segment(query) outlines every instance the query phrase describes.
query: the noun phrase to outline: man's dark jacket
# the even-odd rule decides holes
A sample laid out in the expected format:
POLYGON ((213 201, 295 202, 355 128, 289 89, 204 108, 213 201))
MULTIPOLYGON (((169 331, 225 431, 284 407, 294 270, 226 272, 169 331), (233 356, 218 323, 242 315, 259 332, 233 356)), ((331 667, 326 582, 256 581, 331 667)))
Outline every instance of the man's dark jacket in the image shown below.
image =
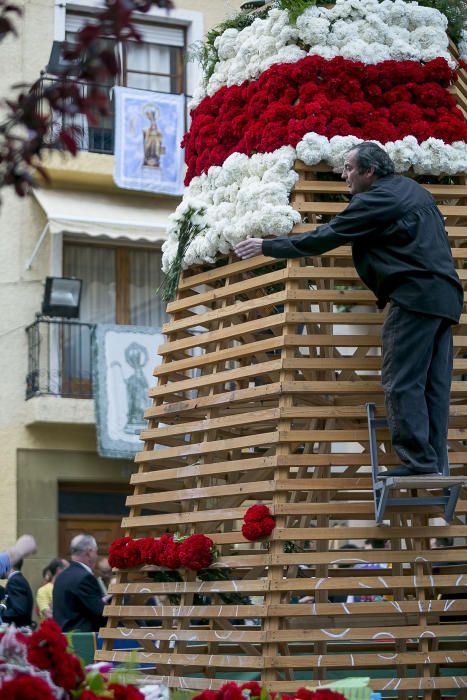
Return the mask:
POLYGON ((5 589, 6 599, 6 610, 1 616, 3 621, 9 623, 14 623, 18 627, 31 625, 32 621, 33 603, 33 596, 31 588, 28 582, 21 572, 18 571, 9 576, 5 589))
POLYGON ((65 633, 73 630, 85 632, 96 631, 106 623, 102 615, 104 606, 102 599, 102 593, 95 577, 79 562, 71 562, 69 566, 56 577, 53 590, 53 618, 65 633))
POLYGON ((290 238, 284 237, 263 241, 262 248, 263 254, 277 258, 287 258, 318 255, 342 245, 351 245, 354 264, 359 275, 368 288, 376 295, 380 309, 390 300, 411 311, 447 318, 457 324, 462 309, 463 291, 456 272, 442 216, 431 194, 415 181, 401 176, 391 175, 377 179, 366 192, 356 194, 344 211, 329 222, 310 232, 290 238))

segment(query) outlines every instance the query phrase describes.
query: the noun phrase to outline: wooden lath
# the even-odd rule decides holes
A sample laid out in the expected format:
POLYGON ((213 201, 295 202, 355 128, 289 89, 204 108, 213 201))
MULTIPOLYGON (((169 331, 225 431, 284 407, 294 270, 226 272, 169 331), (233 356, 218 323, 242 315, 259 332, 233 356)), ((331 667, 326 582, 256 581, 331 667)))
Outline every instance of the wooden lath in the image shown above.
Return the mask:
MULTIPOLYGON (((381 414, 380 330, 385 314, 376 309, 372 293, 362 288, 352 265, 350 247, 341 247, 316 259, 280 261, 262 257, 242 262, 232 256, 220 259, 218 264, 184 272, 176 299, 167 307, 171 317, 164 330, 167 338, 159 350, 163 362, 156 368, 143 451, 136 456, 138 471, 131 478, 130 514, 121 523, 127 536, 161 536, 164 532, 204 533, 212 537, 221 555, 203 580, 181 569, 179 581, 154 580, 161 572, 155 567, 118 572, 98 660, 128 660, 130 651, 115 648, 123 640, 132 644, 146 680, 162 678, 172 687, 215 688, 238 676, 261 679, 272 691, 291 692, 310 680, 323 681, 336 671, 344 675, 378 672, 371 686, 388 694, 396 689, 400 697, 443 698, 466 685, 462 639, 467 613, 467 599, 457 598, 467 576, 466 526, 467 492, 461 496, 452 525, 441 524, 439 507, 425 506, 415 512, 410 505, 389 509, 390 520, 384 530, 374 526, 365 403, 372 400, 381 414), (246 508, 257 501, 268 503, 278 523, 267 543, 247 543, 240 528, 246 508), (385 537, 391 545, 388 550, 338 550, 346 541, 385 537), (457 537, 465 545, 451 549, 431 549, 431 537, 457 537), (335 596, 378 595, 379 601, 337 602, 335 596), (310 605, 295 602, 304 595, 314 596, 310 605), (380 563, 387 568, 353 568, 380 563), (158 596, 158 605, 147 599, 158 596)), ((344 207, 345 184, 335 180, 327 167, 308 168, 297 162, 299 177, 291 202, 311 222, 297 225, 294 232, 312 229, 344 207)), ((467 319, 465 313, 456 332, 449 447, 452 474, 467 474, 466 419, 467 319)), ((467 181, 459 176, 447 184, 428 185, 447 218, 448 233, 461 279, 466 280, 464 241, 467 237, 467 181)), ((386 432, 380 433, 381 464, 397 464, 386 432)))

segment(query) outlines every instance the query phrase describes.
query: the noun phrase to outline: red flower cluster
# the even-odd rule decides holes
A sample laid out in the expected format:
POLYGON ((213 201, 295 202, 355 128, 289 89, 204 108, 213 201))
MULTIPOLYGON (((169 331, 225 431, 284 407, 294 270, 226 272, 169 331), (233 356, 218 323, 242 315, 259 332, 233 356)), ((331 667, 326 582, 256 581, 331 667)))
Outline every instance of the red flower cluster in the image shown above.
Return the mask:
MULTIPOLYGON (((264 696, 261 686, 257 682, 253 681, 238 685, 234 682, 230 682, 223 685, 218 691, 206 690, 194 697, 193 700, 246 700, 248 695, 251 700, 264 696)), ((345 700, 344 696, 338 692, 323 688, 315 691, 310 691, 305 688, 301 688, 294 694, 265 694, 268 699, 274 699, 291 700, 296 697, 302 700, 345 700)))
POLYGON ((0 692, 2 700, 55 700, 55 696, 46 682, 39 677, 23 674, 5 682, 1 687, 0 692))
POLYGON ((423 65, 413 61, 386 61, 371 65, 336 57, 330 61, 318 56, 308 56, 293 64, 275 64, 256 80, 222 88, 211 97, 206 97, 192 112, 192 124, 182 143, 186 150, 187 173, 185 183, 214 165, 221 165, 234 151, 251 155, 255 152, 271 152, 284 145, 296 145, 306 133, 313 132, 330 138, 336 135, 353 135, 366 140, 393 141, 412 134, 420 143, 430 137, 442 139, 446 143, 467 139, 467 124, 454 98, 447 89, 458 77, 443 58, 437 58, 423 65))
POLYGON ((242 533, 245 538, 250 541, 254 541, 262 539, 270 535, 276 524, 274 519, 271 514, 270 510, 266 505, 258 504, 250 507, 246 512, 244 516, 244 523, 242 526, 242 533))
POLYGON ((53 682, 58 686, 63 688, 69 692, 78 688, 84 679, 85 675, 80 659, 75 655, 67 652, 67 640, 54 620, 46 620, 32 634, 28 641, 28 661, 37 668, 49 671, 53 682))
POLYGON ((112 567, 119 568, 131 568, 143 565, 159 565, 174 570, 183 567, 195 571, 208 567, 212 563, 214 551, 213 541, 204 535, 197 534, 184 538, 177 538, 172 535, 166 534, 158 539, 148 538, 134 539, 127 537, 117 539, 109 547, 109 562, 112 567))

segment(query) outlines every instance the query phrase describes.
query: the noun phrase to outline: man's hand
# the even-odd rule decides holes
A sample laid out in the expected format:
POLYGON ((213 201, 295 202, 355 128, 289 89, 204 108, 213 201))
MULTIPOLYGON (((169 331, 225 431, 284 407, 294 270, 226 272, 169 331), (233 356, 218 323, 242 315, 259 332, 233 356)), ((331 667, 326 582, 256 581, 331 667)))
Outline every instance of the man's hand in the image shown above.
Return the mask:
POLYGON ((237 256, 243 259, 248 259, 262 254, 262 245, 263 239, 259 238, 250 238, 240 242, 240 243, 235 246, 234 251, 237 256))
POLYGON ((34 538, 30 534, 26 534, 19 537, 15 544, 7 552, 9 556, 11 565, 15 565, 19 560, 36 552, 37 550, 37 546, 34 538))

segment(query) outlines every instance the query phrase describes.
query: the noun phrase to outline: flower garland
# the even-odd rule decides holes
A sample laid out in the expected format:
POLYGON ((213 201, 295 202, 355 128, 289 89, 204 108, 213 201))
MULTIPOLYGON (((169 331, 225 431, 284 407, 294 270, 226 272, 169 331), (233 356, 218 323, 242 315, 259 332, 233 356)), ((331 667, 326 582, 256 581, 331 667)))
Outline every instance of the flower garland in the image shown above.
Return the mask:
POLYGON ((357 61, 374 64, 386 60, 408 60, 426 62, 438 57, 444 57, 452 68, 455 64, 448 50, 447 18, 436 9, 421 6, 416 3, 402 0, 338 0, 333 8, 310 6, 296 19, 296 26, 290 26, 287 12, 276 8, 271 9, 267 18, 257 18, 251 25, 240 30, 229 28, 213 42, 219 59, 208 80, 196 90, 191 103, 191 109, 198 105, 206 95, 213 95, 224 86, 239 85, 245 81, 255 79, 272 65, 278 63, 294 63, 309 53, 329 59, 340 56, 357 61))
POLYGON ((374 66, 337 57, 329 61, 319 56, 309 56, 293 64, 276 65, 263 73, 257 81, 219 90, 213 97, 208 97, 192 112, 192 124, 182 143, 186 150, 187 173, 185 183, 214 165, 221 165, 230 154, 237 152, 249 155, 259 152, 272 152, 285 145, 295 146, 310 132, 327 137, 352 135, 364 140, 372 139, 383 143, 396 141, 412 135, 420 143, 431 137, 441 139, 447 144, 467 140, 467 124, 454 98, 446 89, 457 79, 456 71, 451 69, 444 58, 437 58, 424 65, 411 61, 385 61, 374 66))
MULTIPOLYGON (((312 4, 297 16, 294 24, 286 10, 272 2, 270 11, 245 26, 244 22, 226 28, 212 40, 213 46, 210 75, 195 96, 192 126, 185 138, 188 186, 183 201, 173 216, 163 248, 163 269, 174 282, 168 296, 172 296, 181 270, 201 263, 214 263, 218 254, 227 254, 238 242, 250 236, 287 235, 301 219, 289 203, 289 195, 297 177, 293 167, 296 158, 311 166, 325 161, 337 173, 342 167, 344 154, 362 140, 378 141, 394 161, 396 172, 449 176, 464 173, 467 160, 467 125, 448 89, 456 79, 455 62, 448 50, 447 19, 438 10, 402 0, 338 0, 333 8, 312 4), (197 235, 185 235, 193 223, 197 235)), ((467 28, 462 32, 459 47, 461 57, 467 54, 467 28)))
POLYGON ((346 700, 346 697, 341 693, 325 688, 310 691, 305 688, 301 688, 292 694, 270 694, 255 681, 250 681, 240 685, 234 682, 225 683, 218 691, 209 690, 205 690, 192 698, 192 700, 269 700, 277 699, 286 700, 292 700, 295 698, 299 700, 346 700))
POLYGON ((148 538, 133 539, 129 537, 119 538, 110 544, 108 560, 110 565, 114 568, 125 569, 146 565, 155 565, 174 570, 184 567, 190 570, 198 571, 211 565, 217 556, 217 551, 212 540, 201 533, 187 537, 165 534, 160 539, 148 538))
POLYGON ((12 625, 8 626, 5 632, 0 634, 0 695, 3 700, 79 700, 97 700, 103 697, 113 700, 143 700, 147 696, 134 686, 114 682, 94 667, 85 669, 80 659, 68 650, 68 642, 57 624, 52 620, 46 620, 29 636, 21 633, 12 625))
POLYGON ((254 541, 263 539, 271 534, 276 525, 275 519, 274 519, 268 506, 261 504, 257 504, 248 508, 244 516, 244 523, 241 528, 243 536, 250 541, 254 541))

